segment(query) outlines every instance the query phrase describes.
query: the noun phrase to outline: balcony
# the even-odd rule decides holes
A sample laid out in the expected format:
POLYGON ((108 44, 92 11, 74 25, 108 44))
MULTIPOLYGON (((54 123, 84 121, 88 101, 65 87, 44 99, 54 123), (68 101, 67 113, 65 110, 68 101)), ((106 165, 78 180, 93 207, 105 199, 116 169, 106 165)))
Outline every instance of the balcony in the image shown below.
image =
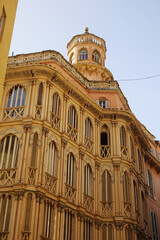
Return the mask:
POLYGON ((2 119, 3 121, 18 120, 22 120, 24 112, 25 107, 24 106, 21 106, 17 107, 7 108, 3 109, 3 115, 2 119))
POLYGON ((52 127, 58 130, 60 130, 60 117, 55 114, 52 112, 50 114, 50 122, 52 123, 52 127))
POLYGON ((107 145, 101 145, 100 148, 100 156, 103 158, 110 158, 111 156, 111 146, 107 145))
POLYGON ((69 124, 67 126, 67 133, 70 138, 74 141, 77 142, 78 133, 77 129, 76 129, 69 124))
POLYGON ((109 217, 111 217, 113 213, 113 203, 110 201, 103 201, 102 200, 101 205, 102 216, 109 217))
POLYGON ((74 187, 67 184, 65 184, 65 196, 67 200, 73 203, 75 203, 76 199, 76 188, 74 188, 74 187))
POLYGON ((93 151, 93 141, 87 137, 85 135, 84 141, 84 145, 88 151, 92 153, 93 151))
POLYGON ((57 178, 52 175, 51 175, 47 173, 45 173, 45 179, 44 188, 49 192, 53 194, 57 193, 56 192, 57 180, 57 178))
POLYGON ((86 210, 90 212, 93 212, 94 208, 94 201, 93 197, 89 196, 90 195, 83 194, 83 205, 86 210))
POLYGON ((17 168, 12 168, 8 169, 1 169, 0 172, 0 184, 1 186, 6 185, 12 185, 14 184, 16 180, 17 168))

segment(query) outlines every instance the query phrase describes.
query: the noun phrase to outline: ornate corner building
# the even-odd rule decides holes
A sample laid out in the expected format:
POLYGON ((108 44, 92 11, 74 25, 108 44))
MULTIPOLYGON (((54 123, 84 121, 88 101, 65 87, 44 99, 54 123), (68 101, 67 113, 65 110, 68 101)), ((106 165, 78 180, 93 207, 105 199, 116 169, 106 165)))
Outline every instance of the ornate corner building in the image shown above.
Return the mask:
POLYGON ((0 123, 0 239, 15 240, 142 240, 151 239, 156 240, 160 239, 160 142, 156 141, 153 135, 139 122, 131 111, 127 101, 110 71, 105 68, 106 48, 104 40, 88 32, 87 27, 84 34, 74 36, 67 46, 69 61, 65 60, 61 54, 55 51, 46 51, 9 57, 1 107, 0 123))

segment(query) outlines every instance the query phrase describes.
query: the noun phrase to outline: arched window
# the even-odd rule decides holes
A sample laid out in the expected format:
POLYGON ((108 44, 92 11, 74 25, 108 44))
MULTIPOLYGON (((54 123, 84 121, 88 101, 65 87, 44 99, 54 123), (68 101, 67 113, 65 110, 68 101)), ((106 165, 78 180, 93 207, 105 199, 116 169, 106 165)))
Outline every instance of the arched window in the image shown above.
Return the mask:
POLYGON ((90 219, 84 218, 83 227, 83 240, 92 240, 93 238, 93 230, 92 223, 90 219))
POLYGON ((87 164, 84 168, 84 194, 89 195, 87 196, 92 196, 92 173, 91 168, 89 164, 87 164))
POLYGON ((88 51, 86 49, 82 49, 79 53, 78 58, 78 60, 87 60, 88 58, 88 51))
POLYGON ((37 105, 42 105, 42 101, 43 87, 43 83, 41 82, 39 86, 38 94, 37 105))
POLYGON ((111 224, 108 225, 104 224, 102 230, 102 240, 113 240, 113 228, 111 224))
POLYGON ((57 166, 57 151, 56 144, 52 141, 49 145, 48 154, 47 169, 47 173, 55 177, 56 176, 57 166))
POLYGON ((101 63, 101 59, 100 54, 97 50, 95 50, 92 55, 92 60, 98 63, 101 63))
POLYGON ((23 107, 25 102, 26 94, 26 93, 25 89, 21 86, 18 85, 16 86, 10 90, 8 99, 7 104, 7 109, 4 110, 4 113, 3 120, 10 119, 22 118, 24 111, 24 107, 23 107))
POLYGON ((70 185, 71 186, 75 186, 75 172, 76 174, 75 169, 75 161, 74 157, 72 153, 70 153, 67 155, 67 159, 66 174, 66 184, 70 185))
POLYGON ((11 196, 2 195, 2 197, 0 197, 0 233, 8 232, 9 228, 10 219, 11 211, 12 200, 11 196))
POLYGON ((87 118, 85 121, 85 135, 87 138, 92 140, 93 139, 92 128, 92 123, 90 119, 91 118, 87 118))
POLYGON ((31 211, 32 199, 32 195, 33 194, 29 193, 27 199, 26 207, 25 220, 24 231, 30 231, 30 227, 31 217, 31 211))
POLYGON ((141 155, 139 149, 137 151, 138 158, 139 170, 142 171, 142 164, 141 155))
POLYGON ((151 212, 151 218, 152 232, 152 239, 154 240, 158 240, 158 232, 157 221, 155 213, 152 211, 151 212))
POLYGON ((109 129, 107 125, 104 125, 101 130, 101 157, 105 158, 109 158, 111 154, 110 139, 110 133, 109 129))
POLYGON ((38 139, 38 133, 36 132, 33 137, 33 144, 32 148, 31 163, 31 167, 36 167, 36 161, 37 153, 38 139))
POLYGON ((61 105, 60 98, 58 93, 56 93, 53 95, 52 102, 51 117, 51 121, 52 123, 54 128, 59 130, 60 128, 60 119, 61 109, 61 105))
POLYGON ((111 177, 110 173, 106 170, 105 170, 102 175, 102 202, 107 202, 105 201, 110 202, 112 201, 112 192, 111 181, 111 177))
POLYGON ((134 192, 134 196, 135 210, 138 215, 138 193, 136 183, 137 182, 133 181, 134 192))
POLYGON ((78 131, 77 132, 78 126, 78 115, 76 110, 74 106, 73 105, 71 106, 70 107, 68 111, 68 119, 67 132, 71 139, 75 141, 77 141, 78 131))
POLYGON ((74 217, 72 213, 69 209, 65 209, 64 212, 64 233, 63 240, 74 240, 74 217))
POLYGON ((120 130, 120 142, 121 146, 126 147, 126 132, 124 126, 122 126, 120 130))
POLYGON ((54 204, 50 201, 44 201, 44 210, 43 225, 43 232, 42 234, 44 239, 51 239, 53 235, 53 231, 54 219, 54 204))
POLYGON ((18 138, 14 135, 8 135, 1 140, 0 145, 0 169, 16 168, 15 167, 17 166, 18 152, 19 147, 18 144, 18 138))
POLYGON ((131 155, 131 160, 134 160, 134 147, 132 138, 130 136, 130 141, 131 155))
POLYGON ((130 226, 127 226, 125 230, 125 240, 132 240, 132 230, 130 226))
POLYGON ((129 179, 128 174, 125 170, 123 177, 123 190, 124 202, 126 203, 130 203, 130 198, 129 183, 129 179))
POLYGON ((106 109, 111 107, 110 101, 105 99, 99 99, 99 105, 104 109, 106 109))
POLYGON ((91 118, 87 118, 85 121, 85 143, 84 143, 86 148, 91 152, 92 152, 93 148, 93 140, 92 142, 93 136, 93 130, 92 123, 90 119, 91 118))

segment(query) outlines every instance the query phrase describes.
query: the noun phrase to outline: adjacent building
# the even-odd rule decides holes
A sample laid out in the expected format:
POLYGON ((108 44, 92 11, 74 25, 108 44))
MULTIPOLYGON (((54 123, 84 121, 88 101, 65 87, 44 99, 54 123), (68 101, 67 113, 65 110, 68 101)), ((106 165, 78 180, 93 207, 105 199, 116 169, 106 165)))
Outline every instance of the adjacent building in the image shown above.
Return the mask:
POLYGON ((2 94, 5 77, 6 70, 8 57, 11 40, 12 33, 13 29, 16 12, 18 0, 1 0, 0 3, 0 102, 1 100, 2 94))
POLYGON ((120 240, 160 239, 160 142, 155 140, 154 136, 139 122, 131 111, 127 101, 118 84, 114 79, 112 73, 105 67, 106 51, 106 45, 103 39, 89 32, 87 27, 84 34, 74 36, 67 46, 68 50, 68 61, 59 53, 55 51, 46 51, 9 57, 5 83, 1 105, 2 111, 0 117, 0 227, 0 239, 17 240, 21 239, 26 240, 120 240))

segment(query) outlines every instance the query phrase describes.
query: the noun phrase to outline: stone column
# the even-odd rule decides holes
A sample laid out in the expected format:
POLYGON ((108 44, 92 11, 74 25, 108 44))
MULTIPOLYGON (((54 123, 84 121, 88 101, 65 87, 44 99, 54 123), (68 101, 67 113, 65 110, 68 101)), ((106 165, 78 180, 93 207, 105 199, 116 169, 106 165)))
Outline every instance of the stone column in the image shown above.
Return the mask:
POLYGON ((99 194, 100 196, 99 185, 99 172, 100 164, 97 160, 95 163, 95 173, 96 171, 95 176, 95 210, 96 214, 99 214, 99 209, 100 211, 99 207, 100 203, 99 196, 100 198, 99 194))
POLYGON ((39 170, 38 179, 38 185, 43 185, 45 181, 45 167, 47 167, 43 165, 45 165, 44 162, 47 164, 47 160, 49 159, 45 158, 46 142, 47 136, 48 138, 49 129, 43 126, 42 129, 42 141, 41 152, 38 165, 38 172, 39 170))
POLYGON ((84 117, 85 109, 82 107, 80 107, 80 129, 79 133, 80 139, 80 145, 84 145, 84 125, 85 127, 84 122, 84 117))
POLYGON ((23 201, 23 198, 24 192, 17 192, 16 195, 18 201, 17 204, 17 213, 16 218, 15 231, 13 237, 14 240, 20 239, 21 238, 22 224, 22 217, 25 212, 22 205, 23 201))
POLYGON ((67 131, 67 120, 68 112, 67 105, 69 98, 66 94, 64 94, 63 99, 63 109, 62 120, 63 118, 62 125, 62 132, 66 133, 67 131))
POLYGON ((24 144, 23 142, 24 146, 24 153, 22 161, 22 165, 21 170, 20 180, 22 183, 26 182, 27 178, 26 173, 27 175, 27 169, 28 171, 27 167, 29 163, 28 161, 30 161, 29 157, 28 159, 28 152, 29 138, 31 130, 31 124, 26 124, 25 123, 24 128, 26 134, 26 138, 24 144))
POLYGON ((59 191, 59 195, 65 196, 64 195, 64 185, 65 181, 64 177, 65 157, 65 150, 67 143, 67 142, 63 137, 61 140, 61 153, 60 168, 60 176, 59 180, 60 180, 62 181, 58 181, 59 186, 58 187, 59 191))
POLYGON ((83 163, 82 165, 84 158, 85 154, 81 149, 79 152, 79 179, 78 194, 78 205, 83 205, 83 184, 82 186, 83 182, 82 177, 83 177, 82 173, 83 171, 82 167, 83 163))

